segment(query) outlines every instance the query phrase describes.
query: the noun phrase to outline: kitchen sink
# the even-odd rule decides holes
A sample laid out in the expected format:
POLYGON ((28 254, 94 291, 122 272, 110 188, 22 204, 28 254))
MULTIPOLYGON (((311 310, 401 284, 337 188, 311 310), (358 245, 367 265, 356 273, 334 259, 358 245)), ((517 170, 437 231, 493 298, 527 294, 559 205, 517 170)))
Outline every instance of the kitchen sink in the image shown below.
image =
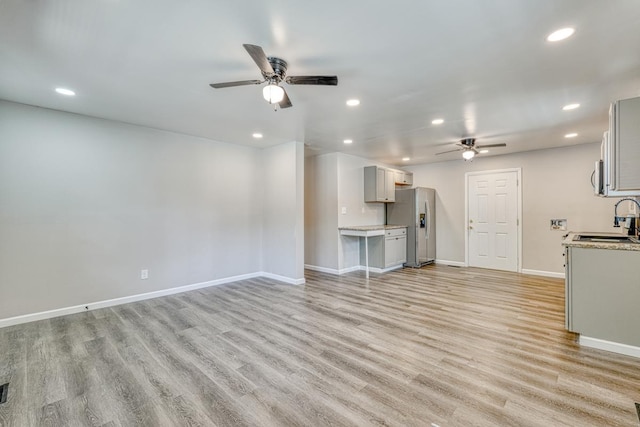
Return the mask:
POLYGON ((574 241, 581 241, 603 243, 625 243, 640 244, 640 240, 632 236, 628 236, 622 235, 618 236, 604 235, 600 235, 586 234, 584 235, 578 235, 574 237, 574 241))

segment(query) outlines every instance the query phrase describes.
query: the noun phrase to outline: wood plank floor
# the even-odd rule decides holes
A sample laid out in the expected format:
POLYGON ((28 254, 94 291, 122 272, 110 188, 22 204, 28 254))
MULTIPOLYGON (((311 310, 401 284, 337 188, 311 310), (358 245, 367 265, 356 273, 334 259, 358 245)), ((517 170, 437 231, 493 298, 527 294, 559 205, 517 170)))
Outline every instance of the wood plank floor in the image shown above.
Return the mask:
POLYGON ((370 426, 639 426, 634 402, 640 402, 640 360, 577 346, 574 335, 563 330, 564 289, 562 280, 477 269, 431 266, 420 269, 406 269, 366 279, 360 271, 339 277, 308 271, 306 286, 292 286, 265 279, 249 280, 161 298, 0 329, 0 384, 10 383, 7 403, 0 405, 0 426, 163 426, 188 425, 245 426, 370 426))

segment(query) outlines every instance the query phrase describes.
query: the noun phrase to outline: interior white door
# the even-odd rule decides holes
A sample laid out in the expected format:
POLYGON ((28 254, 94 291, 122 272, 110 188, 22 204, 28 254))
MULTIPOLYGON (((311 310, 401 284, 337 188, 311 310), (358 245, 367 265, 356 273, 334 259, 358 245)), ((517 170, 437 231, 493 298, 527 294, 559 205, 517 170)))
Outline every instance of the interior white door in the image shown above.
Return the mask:
POLYGON ((518 191, 518 171, 506 171, 504 172, 491 172, 479 174, 471 174, 467 175, 468 195, 468 222, 467 226, 469 266, 512 271, 518 271, 518 222, 519 214, 518 191))

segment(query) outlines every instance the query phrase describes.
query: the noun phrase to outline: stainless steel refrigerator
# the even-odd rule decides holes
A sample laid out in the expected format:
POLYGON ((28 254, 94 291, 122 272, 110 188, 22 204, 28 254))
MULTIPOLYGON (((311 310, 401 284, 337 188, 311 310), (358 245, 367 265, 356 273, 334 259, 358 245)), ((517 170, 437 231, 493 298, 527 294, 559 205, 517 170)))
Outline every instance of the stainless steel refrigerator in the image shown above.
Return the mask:
POLYGON ((397 189, 395 193, 396 198, 395 203, 387 203, 387 225, 408 225, 407 236, 407 261, 405 265, 411 267, 418 267, 435 261, 436 243, 435 214, 435 189, 418 187, 407 189, 397 189))

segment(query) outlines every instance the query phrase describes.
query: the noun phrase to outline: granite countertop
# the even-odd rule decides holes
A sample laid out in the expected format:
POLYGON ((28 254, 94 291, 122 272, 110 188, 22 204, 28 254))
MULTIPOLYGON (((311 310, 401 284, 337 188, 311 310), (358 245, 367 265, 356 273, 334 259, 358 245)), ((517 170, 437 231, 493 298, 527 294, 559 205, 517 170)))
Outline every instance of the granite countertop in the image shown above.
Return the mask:
POLYGON ((395 229, 406 228, 408 227, 405 225, 371 225, 367 226, 347 226, 337 228, 340 230, 366 231, 385 230, 395 229))
POLYGON ((577 237, 581 235, 587 235, 608 236, 625 238, 629 236, 618 233, 594 232, 570 232, 563 241, 561 245, 568 247, 575 247, 599 249, 619 250, 640 251, 640 243, 605 242, 598 242, 574 240, 577 237))

